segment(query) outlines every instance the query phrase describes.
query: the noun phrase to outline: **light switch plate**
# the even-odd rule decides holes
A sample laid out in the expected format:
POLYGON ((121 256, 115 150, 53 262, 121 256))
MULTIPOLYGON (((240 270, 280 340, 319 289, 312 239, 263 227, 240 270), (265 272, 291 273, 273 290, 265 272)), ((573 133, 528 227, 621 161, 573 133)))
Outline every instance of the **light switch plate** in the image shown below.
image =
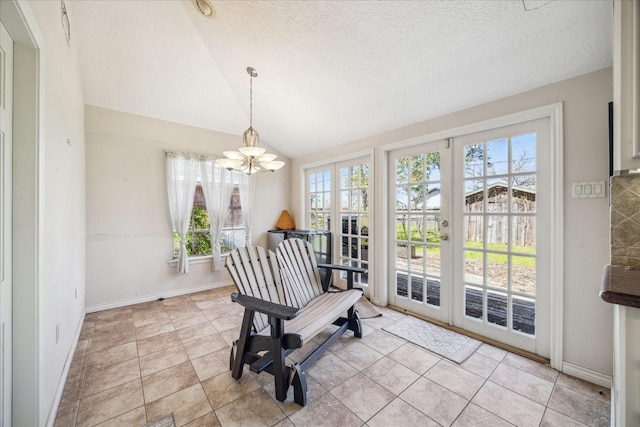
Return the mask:
POLYGON ((572 183, 572 198, 602 198, 606 197, 606 181, 584 181, 582 182, 576 182, 572 183))

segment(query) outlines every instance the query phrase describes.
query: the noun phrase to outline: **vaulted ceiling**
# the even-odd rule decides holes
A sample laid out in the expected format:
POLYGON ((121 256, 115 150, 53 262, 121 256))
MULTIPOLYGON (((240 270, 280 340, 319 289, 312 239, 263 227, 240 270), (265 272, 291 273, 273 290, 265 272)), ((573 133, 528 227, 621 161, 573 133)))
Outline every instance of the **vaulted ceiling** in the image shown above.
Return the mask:
POLYGON ((554 0, 317 1, 211 1, 217 14, 212 18, 202 16, 191 0, 128 0, 122 1, 66 0, 72 21, 72 38, 78 45, 85 102, 92 105, 240 135, 249 125, 249 78, 245 67, 256 67, 259 76, 254 79, 254 126, 260 133, 262 142, 294 158, 348 142, 607 67, 612 65, 612 1, 554 0))

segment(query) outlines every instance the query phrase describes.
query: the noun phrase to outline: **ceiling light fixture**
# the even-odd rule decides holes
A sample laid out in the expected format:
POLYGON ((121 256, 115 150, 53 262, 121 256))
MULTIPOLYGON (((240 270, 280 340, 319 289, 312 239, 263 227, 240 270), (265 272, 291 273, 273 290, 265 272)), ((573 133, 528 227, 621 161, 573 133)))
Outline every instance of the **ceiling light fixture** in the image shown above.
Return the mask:
POLYGON ((252 106, 253 102, 252 89, 252 81, 253 77, 257 77, 257 72, 253 67, 248 67, 247 72, 250 77, 250 125, 243 135, 243 146, 236 151, 227 151, 223 152, 225 158, 218 159, 216 163, 225 168, 231 170, 238 170, 250 174, 261 171, 270 171, 272 172, 281 168, 285 165, 285 162, 275 160, 277 156, 274 154, 266 153, 264 148, 259 147, 259 133, 252 128, 252 106))
POLYGON ((215 17, 216 13, 214 8, 212 4, 211 4, 209 0, 192 0, 192 1, 196 8, 203 16, 211 18, 215 17))

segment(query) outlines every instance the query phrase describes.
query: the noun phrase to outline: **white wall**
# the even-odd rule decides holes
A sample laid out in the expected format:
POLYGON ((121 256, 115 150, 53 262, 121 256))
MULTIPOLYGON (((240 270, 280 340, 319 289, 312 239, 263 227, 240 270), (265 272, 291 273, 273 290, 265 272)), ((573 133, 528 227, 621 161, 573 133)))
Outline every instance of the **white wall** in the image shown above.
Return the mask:
MULTIPOLYGON (((44 425, 52 422, 84 314, 85 262, 84 106, 75 41, 68 45, 61 24, 60 2, 38 1, 26 3, 2 2, 3 21, 8 16, 16 44, 15 103, 13 172, 14 176, 14 328, 14 402, 13 425, 44 425), (55 335, 59 327, 59 340, 55 335)), ((67 6, 69 11, 73 28, 72 9, 67 6)))
MULTIPOLYGON (((41 415, 45 414, 63 380, 61 373, 66 360, 70 364, 72 355, 68 350, 74 348, 79 327, 83 320, 85 301, 85 175, 84 106, 77 54, 75 44, 67 45, 60 21, 60 5, 56 2, 42 1, 33 6, 43 31, 47 35, 46 64, 44 138, 44 163, 42 167, 42 228, 40 292, 39 329, 40 391, 41 415), (59 324, 60 343, 56 344, 56 328, 59 324)), ((73 10, 69 8, 67 13, 72 14, 73 10)))
MULTIPOLYGON (((607 198, 591 199, 571 199, 571 183, 577 181, 608 180, 608 104, 612 99, 612 69, 606 69, 543 87, 528 92, 401 128, 396 130, 362 139, 331 150, 292 161, 292 212, 295 218, 302 218, 300 197, 301 165, 338 157, 353 152, 425 135, 562 101, 564 105, 564 245, 564 362, 607 376, 612 375, 612 308, 598 298, 603 266, 609 262, 609 207, 607 198)), ((372 286, 387 286, 386 280, 380 280, 372 286)), ((378 201, 382 189, 374 189, 378 201)), ((376 257, 382 256, 378 250, 376 257)))
MULTIPOLYGON (((241 137, 86 105, 87 173, 87 306, 90 311, 193 291, 203 287, 214 287, 232 283, 225 269, 212 273, 210 260, 205 263, 191 264, 189 274, 177 274, 175 266, 169 264, 173 253, 173 242, 166 190, 165 151, 176 151, 220 156, 224 150, 234 150, 241 145, 241 137)), ((254 244, 267 247, 267 230, 272 229, 283 209, 288 209, 289 203, 288 165, 278 172, 258 174, 252 235, 254 244)))

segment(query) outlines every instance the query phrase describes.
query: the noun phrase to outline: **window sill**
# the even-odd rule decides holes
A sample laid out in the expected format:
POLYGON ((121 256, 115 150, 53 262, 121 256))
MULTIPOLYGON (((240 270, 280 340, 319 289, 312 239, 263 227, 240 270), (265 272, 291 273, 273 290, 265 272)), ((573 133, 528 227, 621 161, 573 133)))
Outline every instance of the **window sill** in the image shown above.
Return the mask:
MULTIPOLYGON (((201 256, 197 256, 189 257, 189 265, 195 265, 200 264, 211 263, 212 261, 212 255, 203 255, 201 256)), ((167 261, 167 263, 171 266, 176 266, 178 261, 177 259, 178 258, 167 261)), ((222 254, 221 256, 223 260, 224 259, 229 255, 227 254, 222 254)))

